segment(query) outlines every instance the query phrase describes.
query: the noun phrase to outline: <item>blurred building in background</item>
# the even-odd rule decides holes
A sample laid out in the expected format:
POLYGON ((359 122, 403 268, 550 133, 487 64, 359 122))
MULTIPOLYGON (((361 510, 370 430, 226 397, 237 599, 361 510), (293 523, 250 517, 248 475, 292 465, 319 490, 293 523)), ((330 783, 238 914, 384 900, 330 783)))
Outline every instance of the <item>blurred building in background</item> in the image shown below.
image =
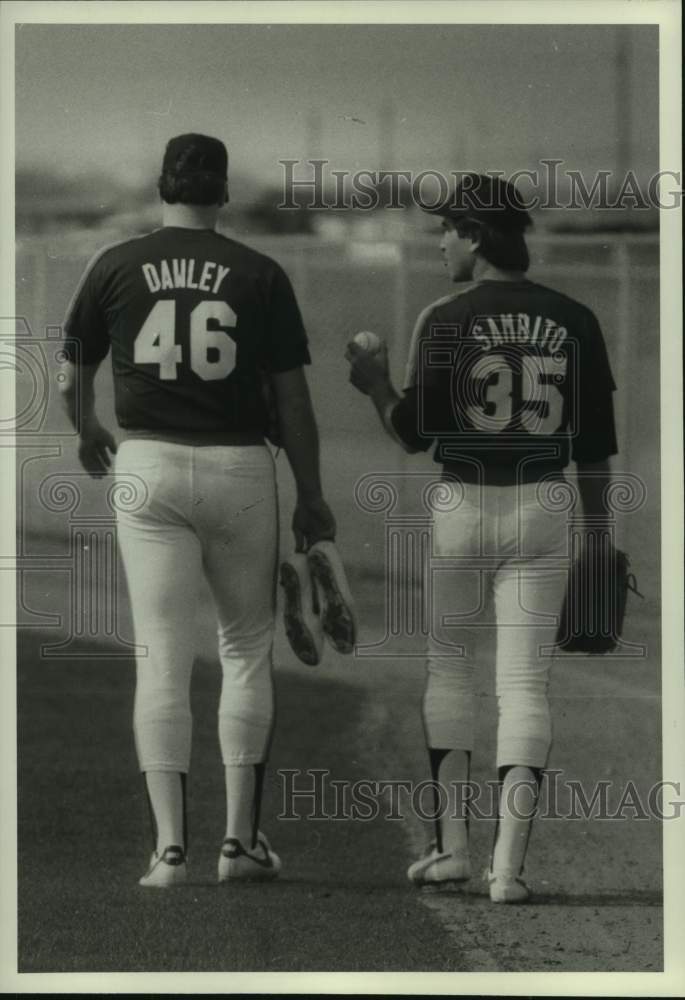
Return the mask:
MULTIPOLYGON (((161 206, 153 183, 146 187, 124 186, 114 178, 100 173, 72 178, 43 169, 19 169, 16 174, 15 203, 17 236, 21 238, 33 234, 56 234, 70 230, 101 229, 134 235, 150 230, 161 223, 161 206)), ((367 210, 335 207, 334 194, 323 198, 331 207, 307 208, 308 194, 300 195, 298 208, 281 209, 283 192, 275 186, 242 185, 239 179, 231 180, 232 197, 223 222, 244 239, 250 234, 282 236, 304 235, 318 236, 327 241, 372 241, 404 240, 435 229, 435 221, 422 213, 409 197, 400 207, 367 210)), ((658 209, 637 207, 628 203, 619 209, 547 208, 532 212, 536 229, 553 232, 655 232, 658 228, 658 209)), ((559 196, 562 200, 568 195, 562 189, 559 196)), ((526 196, 532 195, 532 188, 526 188, 526 196)))

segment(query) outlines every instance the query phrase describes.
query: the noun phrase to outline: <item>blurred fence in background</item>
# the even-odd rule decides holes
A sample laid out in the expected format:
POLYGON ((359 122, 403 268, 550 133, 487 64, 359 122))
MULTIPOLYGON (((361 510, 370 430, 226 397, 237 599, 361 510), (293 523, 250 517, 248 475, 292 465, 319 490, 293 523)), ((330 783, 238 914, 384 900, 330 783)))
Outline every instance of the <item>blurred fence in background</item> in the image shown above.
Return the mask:
MULTIPOLYGON (((321 402, 320 419, 323 428, 333 434, 356 429, 356 405, 337 405, 345 393, 343 355, 345 342, 360 329, 372 329, 389 340, 394 375, 400 380, 416 315, 429 303, 451 290, 439 257, 437 240, 422 238, 409 242, 348 241, 326 242, 308 237, 264 238, 249 240, 252 245, 281 262, 293 281, 309 332, 315 366, 311 372, 314 396, 321 402)), ((547 234, 531 239, 531 277, 584 302, 597 314, 606 338, 618 391, 616 401, 621 452, 628 461, 644 440, 654 442, 653 431, 658 430, 659 326, 659 248, 657 235, 573 235, 547 234)), ((36 336, 45 326, 61 324, 68 300, 89 258, 103 245, 123 237, 121 233, 83 232, 58 241, 54 238, 20 240, 17 256, 17 314, 26 318, 36 336)))
MULTIPOLYGON (((437 470, 427 455, 409 459, 381 434, 373 407, 347 384, 348 369, 343 357, 346 342, 357 331, 368 328, 389 339, 393 377, 400 386, 413 324, 422 307, 451 291, 439 254, 438 237, 427 239, 425 235, 411 241, 354 240, 335 242, 307 237, 253 238, 245 241, 279 261, 292 279, 310 336, 313 364, 309 377, 322 437, 322 460, 327 489, 338 515, 342 535, 358 546, 355 561, 368 569, 378 564, 382 530, 375 517, 360 511, 354 497, 355 483, 370 474, 423 470, 426 476, 437 470)), ((648 510, 630 517, 627 531, 656 545, 659 459, 659 248, 657 235, 602 234, 582 235, 540 234, 531 239, 531 279, 551 286, 587 304, 598 317, 605 335, 617 387, 616 404, 620 454, 615 469, 639 475, 648 489, 648 510)), ((16 312, 27 321, 35 339, 62 322, 67 304, 89 258, 101 247, 127 234, 90 231, 65 235, 64 239, 49 237, 19 240, 16 261, 16 312)), ((99 411, 103 420, 113 423, 111 378, 107 364, 99 377, 99 411)), ((43 427, 49 433, 58 433, 67 426, 51 391, 43 427)), ((45 519, 31 501, 32 489, 22 497, 26 522, 45 519)), ((66 439, 63 450, 67 468, 76 468, 74 439, 66 439)), ((289 476, 281 474, 286 523, 291 498, 289 476)), ((36 474, 41 463, 32 462, 36 474)))

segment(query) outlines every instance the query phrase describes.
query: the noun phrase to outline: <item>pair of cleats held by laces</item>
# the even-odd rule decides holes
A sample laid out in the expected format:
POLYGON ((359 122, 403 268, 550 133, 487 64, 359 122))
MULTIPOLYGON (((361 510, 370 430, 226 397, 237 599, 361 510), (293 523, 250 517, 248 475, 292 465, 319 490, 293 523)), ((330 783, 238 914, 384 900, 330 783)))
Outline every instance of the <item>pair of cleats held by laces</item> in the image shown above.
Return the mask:
POLYGON ((314 544, 307 553, 295 553, 280 564, 280 581, 285 596, 284 619, 286 634, 292 649, 301 661, 312 667, 321 662, 325 637, 340 654, 352 654, 356 643, 357 625, 354 604, 342 561, 334 543, 330 541, 322 541, 314 544))
MULTIPOLYGON (((419 886, 461 885, 470 879, 472 872, 468 851, 438 851, 436 843, 432 843, 425 855, 410 866, 407 872, 408 879, 419 886)), ((490 871, 486 873, 491 901, 495 903, 518 903, 526 901, 531 894, 524 881, 518 876, 490 871)))

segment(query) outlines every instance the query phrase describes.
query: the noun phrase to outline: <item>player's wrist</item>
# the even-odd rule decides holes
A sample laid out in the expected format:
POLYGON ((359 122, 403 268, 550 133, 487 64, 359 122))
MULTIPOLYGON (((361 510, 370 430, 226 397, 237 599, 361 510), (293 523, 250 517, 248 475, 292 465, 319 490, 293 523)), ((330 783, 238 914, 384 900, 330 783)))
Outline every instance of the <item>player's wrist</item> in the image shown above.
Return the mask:
POLYGON ((395 395, 388 373, 383 373, 378 375, 371 384, 369 388, 369 394, 375 402, 378 401, 382 403, 395 395))
POLYGON ((79 436, 86 439, 91 437, 101 428, 101 424, 95 414, 83 414, 79 424, 79 436))
POLYGON ((397 403, 399 399, 389 379, 385 379, 382 383, 376 385, 370 393, 372 401, 382 419, 385 420, 386 415, 397 403))
POLYGON ((316 503, 322 502, 324 499, 321 487, 303 486, 298 486, 297 491, 297 500, 298 504, 309 505, 316 503))

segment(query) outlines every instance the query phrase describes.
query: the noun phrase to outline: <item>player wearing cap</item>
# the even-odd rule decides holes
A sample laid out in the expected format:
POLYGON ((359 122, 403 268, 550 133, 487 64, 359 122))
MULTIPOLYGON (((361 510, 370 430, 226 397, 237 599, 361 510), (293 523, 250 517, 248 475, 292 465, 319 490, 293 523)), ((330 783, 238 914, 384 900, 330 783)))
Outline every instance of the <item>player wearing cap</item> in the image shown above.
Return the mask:
POLYGON ((442 218, 441 253, 451 281, 467 284, 424 310, 414 329, 403 396, 397 395, 388 377, 387 350, 374 355, 350 342, 351 382, 374 401, 385 430, 411 452, 434 449, 434 459, 442 466, 444 486, 433 511, 433 554, 445 570, 433 577, 434 630, 429 640, 423 714, 432 778, 448 797, 436 796, 435 839, 425 856, 410 866, 408 876, 416 884, 466 881, 471 873, 468 842, 468 813, 463 798, 474 741, 474 675, 484 634, 483 607, 492 599, 496 625, 497 764, 500 794, 497 824, 489 874, 490 896, 494 902, 522 902, 530 892, 521 878, 541 776, 552 741, 547 689, 551 655, 566 584, 568 517, 559 501, 568 460, 576 461, 584 513, 596 530, 606 529, 605 491, 609 483, 608 457, 616 452, 612 399, 614 385, 600 328, 593 313, 582 304, 526 278, 529 260, 524 234, 531 221, 514 186, 497 179, 468 173, 447 202, 434 209, 442 218))
POLYGON ((118 516, 118 536, 129 588, 136 640, 148 652, 138 658, 134 718, 135 742, 156 829, 155 849, 142 886, 167 888, 186 878, 185 777, 189 769, 191 744, 190 679, 194 655, 193 629, 201 576, 205 575, 216 604, 223 682, 218 714, 219 737, 225 772, 227 824, 219 861, 219 879, 275 877, 281 863, 259 830, 261 791, 273 724, 272 653, 278 525, 274 463, 265 441, 270 419, 262 390, 265 377, 273 389, 281 440, 297 483, 298 499, 293 523, 299 547, 335 537, 335 522, 321 492, 317 430, 303 368, 310 360, 301 314, 287 275, 274 261, 215 231, 219 210, 228 200, 226 148, 218 139, 189 133, 172 139, 166 147, 159 184, 163 208, 163 227, 105 249, 88 265, 65 320, 68 361, 62 387, 67 411, 80 433, 79 456, 92 476, 105 475, 116 451, 116 476, 139 486, 138 502, 118 516), (93 380, 98 367, 111 349, 117 418, 126 438, 119 447, 95 415, 93 380))

